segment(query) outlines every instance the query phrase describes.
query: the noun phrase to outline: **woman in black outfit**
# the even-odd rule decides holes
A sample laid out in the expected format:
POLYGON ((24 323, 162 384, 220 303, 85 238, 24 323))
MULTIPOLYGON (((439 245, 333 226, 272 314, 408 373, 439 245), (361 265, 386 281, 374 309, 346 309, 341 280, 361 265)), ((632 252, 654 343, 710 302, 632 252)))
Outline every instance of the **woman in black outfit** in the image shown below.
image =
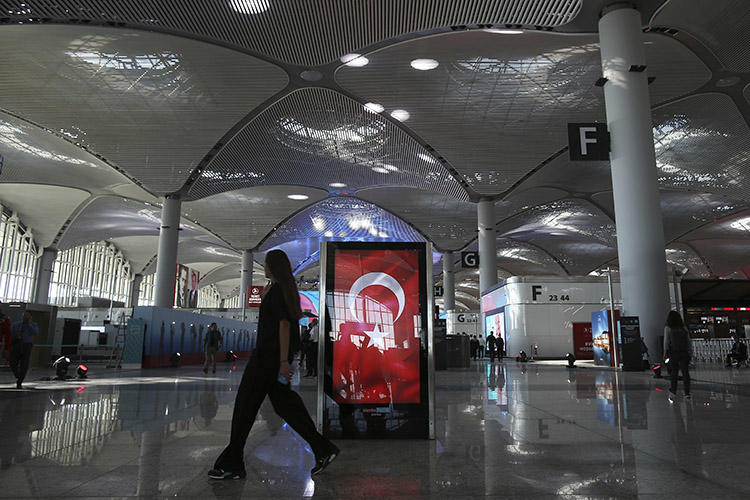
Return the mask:
POLYGON ((310 444, 315 456, 315 465, 310 475, 318 474, 333 461, 339 453, 338 448, 318 432, 300 396, 292 390, 289 383, 293 374, 290 364, 293 359, 294 350, 299 348, 298 320, 302 317, 297 287, 293 277, 290 263, 286 254, 279 250, 272 250, 266 255, 265 272, 270 282, 264 291, 259 313, 257 346, 249 361, 237 392, 232 422, 230 443, 221 454, 208 474, 211 479, 240 479, 246 476, 244 464, 244 448, 247 438, 265 396, 269 396, 275 412, 283 419, 304 439, 310 444))

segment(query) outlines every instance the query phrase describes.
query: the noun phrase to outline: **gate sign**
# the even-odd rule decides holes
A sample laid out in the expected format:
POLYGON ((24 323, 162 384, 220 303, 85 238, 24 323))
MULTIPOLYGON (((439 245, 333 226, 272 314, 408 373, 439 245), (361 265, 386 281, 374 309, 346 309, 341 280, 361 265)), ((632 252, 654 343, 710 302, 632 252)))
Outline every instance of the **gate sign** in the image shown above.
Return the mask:
POLYGON ((479 268, 479 257, 478 252, 461 252, 461 264, 462 268, 479 268))
POLYGON ((261 303, 263 287, 259 286, 250 286, 248 289, 247 298, 247 302, 246 307, 259 307, 261 303))
POLYGON ((570 161, 608 161, 610 149, 610 136, 605 123, 568 123, 569 152, 570 161))
POLYGON ((434 294, 433 292, 434 297, 442 297, 444 294, 444 289, 442 285, 434 285, 434 294))

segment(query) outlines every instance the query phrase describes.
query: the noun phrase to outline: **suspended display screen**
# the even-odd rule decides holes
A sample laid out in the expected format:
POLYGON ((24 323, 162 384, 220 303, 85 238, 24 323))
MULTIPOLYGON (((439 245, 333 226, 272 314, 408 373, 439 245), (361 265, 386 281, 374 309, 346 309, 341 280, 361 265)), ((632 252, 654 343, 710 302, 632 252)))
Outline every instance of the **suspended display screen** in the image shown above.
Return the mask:
POLYGON ((345 437, 428 437, 430 407, 428 358, 430 353, 428 302, 427 245, 420 243, 327 243, 325 249, 325 322, 327 333, 324 356, 326 369, 324 382, 325 402, 323 428, 326 435, 345 437))

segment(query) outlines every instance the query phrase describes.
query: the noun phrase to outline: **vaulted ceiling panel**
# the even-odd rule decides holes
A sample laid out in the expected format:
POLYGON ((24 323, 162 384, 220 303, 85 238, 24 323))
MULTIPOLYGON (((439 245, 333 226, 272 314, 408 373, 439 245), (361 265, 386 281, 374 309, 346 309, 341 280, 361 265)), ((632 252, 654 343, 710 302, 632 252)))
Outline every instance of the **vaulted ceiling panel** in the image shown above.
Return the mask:
POLYGON ((707 266, 703 259, 698 255, 694 249, 685 243, 676 242, 667 246, 666 251, 667 262, 675 266, 687 268, 689 273, 687 278, 710 278, 712 275, 711 271, 707 266))
POLYGON ((388 188, 371 188, 358 191, 357 196, 385 208, 418 228, 434 242, 439 249, 450 250, 459 250, 476 238, 477 214, 475 204, 454 199, 445 195, 411 188, 396 187, 388 188))
POLYGON ((203 157, 230 128, 256 106, 285 86, 287 79, 285 72, 278 67, 241 53, 188 39, 141 31, 83 26, 18 25, 0 28, 0 67, 14 69, 4 72, 0 82, 0 107, 56 131, 117 165, 153 191, 163 193, 178 190, 203 157))
POLYGON ((86 19, 98 22, 123 22, 149 29, 158 28, 177 31, 246 48, 279 60, 301 65, 315 65, 328 63, 368 45, 405 34, 439 28, 475 24, 520 24, 550 27, 562 25, 572 20, 580 10, 583 0, 550 0, 543 3, 536 0, 379 0, 372 2, 341 0, 181 0, 177 2, 154 0, 99 0, 92 7, 88 1, 71 6, 70 2, 52 2, 45 0, 0 0, 0 11, 21 18, 86 19))
POLYGON ((263 186, 265 187, 247 188, 218 194, 196 201, 183 203, 183 210, 190 219, 210 228, 237 249, 251 249, 256 247, 266 235, 278 227, 284 219, 309 204, 326 197, 326 192, 316 189, 293 186, 263 186), (308 197, 305 201, 289 199, 290 194, 308 197))
MULTIPOLYGON (((370 101, 380 103, 389 114, 401 109, 409 114, 404 124, 420 135, 461 174, 475 191, 489 195, 505 192, 534 168, 558 152, 567 142, 567 122, 604 121, 603 91, 593 84, 601 75, 598 36, 577 36, 530 32, 518 35, 507 35, 473 30, 432 36, 389 46, 367 55, 370 63, 363 67, 341 66, 336 75, 337 81, 346 88, 370 101), (431 61, 428 66, 418 61, 431 61)), ((674 40, 662 36, 644 35, 650 76, 657 77, 650 90, 653 103, 694 90, 710 78, 709 70, 691 52, 674 40)))
POLYGON ((205 168, 189 195, 195 199, 225 191, 260 185, 285 184, 304 185, 326 189, 340 190, 339 183, 349 190, 376 185, 403 185, 424 188, 460 199, 468 199, 465 189, 432 154, 390 121, 384 119, 375 111, 335 91, 319 88, 303 88, 278 101, 242 129, 205 168))

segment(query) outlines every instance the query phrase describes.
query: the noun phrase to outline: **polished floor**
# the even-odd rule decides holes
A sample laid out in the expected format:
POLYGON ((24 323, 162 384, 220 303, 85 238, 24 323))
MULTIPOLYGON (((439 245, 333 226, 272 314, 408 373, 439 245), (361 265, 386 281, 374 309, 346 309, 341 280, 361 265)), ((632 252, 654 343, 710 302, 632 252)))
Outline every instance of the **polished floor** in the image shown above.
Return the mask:
MULTIPOLYGON (((199 498, 323 498, 420 497, 451 498, 518 497, 606 498, 611 497, 694 498, 741 498, 750 496, 750 436, 747 431, 747 416, 750 411, 750 389, 743 384, 695 382, 693 402, 668 403, 665 380, 654 380, 648 375, 539 364, 493 363, 480 360, 467 369, 438 372, 436 396, 436 441, 338 441, 343 454, 328 470, 311 481, 312 455, 299 437, 275 417, 269 405, 264 408, 245 448, 248 477, 241 481, 211 482, 205 472, 227 441, 234 395, 242 367, 224 364, 215 376, 205 376, 195 367, 118 373, 95 367, 88 382, 43 382, 33 373, 26 390, 16 391, 6 369, 0 374, 0 498, 188 497, 199 498)), ((299 389, 311 409, 315 401, 313 383, 304 380, 299 389)))

